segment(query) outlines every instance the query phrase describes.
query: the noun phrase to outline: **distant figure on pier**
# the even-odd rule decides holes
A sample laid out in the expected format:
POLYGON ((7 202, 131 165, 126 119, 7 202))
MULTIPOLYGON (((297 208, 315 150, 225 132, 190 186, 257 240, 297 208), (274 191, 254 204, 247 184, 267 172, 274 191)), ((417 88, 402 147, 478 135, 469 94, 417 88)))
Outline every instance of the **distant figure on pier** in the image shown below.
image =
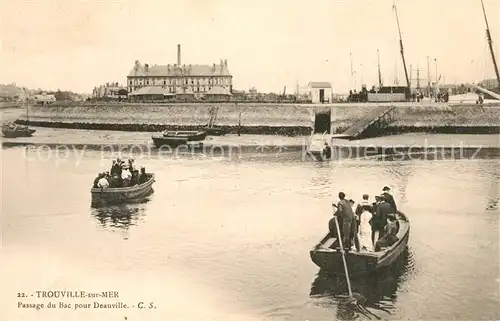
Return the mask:
POLYGON ((476 103, 476 104, 483 105, 484 99, 483 93, 479 93, 477 102, 476 103))
POLYGON ((325 159, 330 159, 332 155, 332 150, 328 143, 326 141, 324 144, 325 147, 323 149, 323 155, 325 159))

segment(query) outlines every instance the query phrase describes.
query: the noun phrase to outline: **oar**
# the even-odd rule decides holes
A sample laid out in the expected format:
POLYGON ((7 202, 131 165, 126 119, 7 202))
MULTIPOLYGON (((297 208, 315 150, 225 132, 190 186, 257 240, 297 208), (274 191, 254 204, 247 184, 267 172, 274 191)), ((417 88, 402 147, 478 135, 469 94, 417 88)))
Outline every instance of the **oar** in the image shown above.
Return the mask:
POLYGON ((366 300, 361 294, 357 293, 353 294, 350 281, 348 269, 343 244, 342 238, 340 233, 340 229, 336 215, 334 215, 337 230, 337 234, 339 242, 342 255, 343 262, 346 279, 348 287, 348 291, 350 300, 350 303, 355 304, 364 303, 366 300))
POLYGON ((339 242, 342 255, 343 262, 346 278, 348 287, 349 297, 353 298, 348 270, 347 264, 345 256, 345 253, 343 245, 342 237, 340 232, 340 228, 338 222, 337 217, 338 216, 334 215, 337 230, 337 234, 339 242))

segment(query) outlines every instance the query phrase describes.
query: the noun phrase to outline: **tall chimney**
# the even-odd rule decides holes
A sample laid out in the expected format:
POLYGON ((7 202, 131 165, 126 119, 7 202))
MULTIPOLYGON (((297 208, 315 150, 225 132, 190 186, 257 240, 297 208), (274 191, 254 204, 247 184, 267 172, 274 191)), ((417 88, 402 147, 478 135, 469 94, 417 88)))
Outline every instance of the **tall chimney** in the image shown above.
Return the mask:
POLYGON ((180 67, 181 63, 181 46, 179 43, 177 46, 177 65, 179 65, 180 67))

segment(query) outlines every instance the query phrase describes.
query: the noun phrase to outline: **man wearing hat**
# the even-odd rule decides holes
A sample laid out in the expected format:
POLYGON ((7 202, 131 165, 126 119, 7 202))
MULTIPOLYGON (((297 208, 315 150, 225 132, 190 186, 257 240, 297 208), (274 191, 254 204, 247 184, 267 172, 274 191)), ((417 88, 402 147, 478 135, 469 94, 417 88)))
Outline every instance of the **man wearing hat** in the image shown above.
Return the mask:
POLYGON ((397 211, 397 207, 394 199, 392 195, 389 193, 390 189, 389 187, 385 186, 383 189, 383 194, 387 203, 389 203, 393 208, 395 214, 397 211))

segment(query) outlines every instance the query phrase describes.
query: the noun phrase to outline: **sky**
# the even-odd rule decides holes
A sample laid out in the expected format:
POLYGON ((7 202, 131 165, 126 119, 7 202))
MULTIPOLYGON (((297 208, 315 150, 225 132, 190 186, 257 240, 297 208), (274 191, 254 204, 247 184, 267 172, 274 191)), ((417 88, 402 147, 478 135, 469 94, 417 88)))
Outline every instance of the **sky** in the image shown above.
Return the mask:
MULTIPOLYGON (((237 0, 76 1, 72 0, 0 0, 0 83, 15 83, 27 87, 90 93, 94 87, 107 82, 126 83, 126 77, 136 60, 150 65, 176 63, 177 44, 181 44, 183 64, 207 64, 217 63, 227 58, 235 89, 246 90, 252 85, 262 92, 282 92, 285 85, 288 93, 293 93, 297 85, 304 86, 310 81, 330 81, 335 92, 343 93, 363 82, 369 86, 378 83, 377 68, 377 50, 379 50, 381 71, 384 84, 391 84, 398 78, 400 85, 405 83, 404 71, 399 49, 399 39, 393 2, 396 1, 408 69, 411 74, 412 82, 416 82, 418 67, 422 85, 427 84, 428 70, 433 81, 438 73, 446 83, 460 83, 496 77, 494 71, 486 39, 485 24, 480 0, 237 0), (431 62, 427 69, 427 56, 431 62)), ((500 0, 484 0, 495 52, 500 52, 500 0)))

